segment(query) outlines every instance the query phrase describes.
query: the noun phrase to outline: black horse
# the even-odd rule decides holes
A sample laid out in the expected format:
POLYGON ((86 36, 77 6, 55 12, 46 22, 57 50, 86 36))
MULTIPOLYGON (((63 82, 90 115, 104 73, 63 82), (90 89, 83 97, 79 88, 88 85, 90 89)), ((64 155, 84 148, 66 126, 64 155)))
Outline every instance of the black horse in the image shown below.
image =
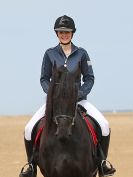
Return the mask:
POLYGON ((41 135, 39 147, 37 153, 35 160, 40 169, 43 176, 48 177, 95 177, 97 173, 97 169, 98 165, 97 161, 94 155, 94 146, 91 135, 88 131, 86 124, 80 113, 79 109, 77 105, 78 87, 78 82, 80 78, 80 67, 73 73, 68 72, 67 68, 63 66, 57 69, 55 64, 53 71, 53 76, 49 88, 47 99, 46 109, 45 116, 46 118, 42 120, 44 128, 41 135))

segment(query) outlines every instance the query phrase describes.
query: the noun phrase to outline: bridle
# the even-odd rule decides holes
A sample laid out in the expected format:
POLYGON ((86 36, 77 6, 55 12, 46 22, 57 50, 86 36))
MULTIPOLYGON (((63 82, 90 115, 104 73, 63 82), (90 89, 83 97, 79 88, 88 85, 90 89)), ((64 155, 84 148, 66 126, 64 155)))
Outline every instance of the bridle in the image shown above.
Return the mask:
POLYGON ((58 115, 54 117, 54 121, 58 127, 59 124, 58 119, 61 118, 65 119, 63 120, 68 119, 72 121, 71 125, 74 126, 75 122, 74 123, 75 117, 74 115, 74 117, 66 115, 58 115))
MULTIPOLYGON (((57 126, 59 125, 58 119, 60 118, 67 119, 71 120, 72 121, 71 125, 74 126, 75 122, 74 123, 75 118, 75 114, 73 117, 68 115, 57 115, 53 118, 55 119, 53 119, 57 126)), ((56 81, 55 85, 61 85, 61 83, 57 82, 56 81)), ((74 84, 77 85, 77 83, 74 84)), ((76 111, 76 110, 75 109, 75 111, 76 111)), ((75 113, 76 115, 76 112, 75 113)))
MULTIPOLYGON (((72 129, 71 131, 72 127, 75 125, 75 121, 76 115, 75 117, 76 113, 76 108, 75 111, 75 115, 73 116, 65 115, 63 114, 54 116, 53 119, 53 120, 57 127, 57 130, 55 134, 58 135, 59 131, 59 119, 62 119, 67 120, 67 119, 71 121, 71 123, 69 129, 69 135, 72 135, 72 131, 71 133, 72 129)), ((57 82, 56 81, 55 85, 61 85, 61 83, 57 82)), ((74 84, 76 87, 78 83, 74 83, 74 84)))
POLYGON ((71 136, 72 134, 72 128, 75 124, 75 115, 74 117, 66 115, 58 115, 54 117, 54 121, 57 127, 56 133, 55 134, 56 136, 59 135, 59 124, 58 119, 62 119, 66 120, 67 119, 71 120, 71 123, 68 129, 68 135, 71 136))

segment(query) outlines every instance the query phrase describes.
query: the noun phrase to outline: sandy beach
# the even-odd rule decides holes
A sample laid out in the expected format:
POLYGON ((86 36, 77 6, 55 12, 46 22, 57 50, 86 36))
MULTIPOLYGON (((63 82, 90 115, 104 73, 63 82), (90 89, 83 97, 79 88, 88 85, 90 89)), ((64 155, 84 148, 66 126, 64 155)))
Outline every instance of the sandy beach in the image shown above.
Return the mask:
MULTIPOLYGON (((26 158, 23 140, 23 134, 24 128, 27 122, 30 118, 30 116, 1 116, 0 119, 0 173, 0 177, 18 177, 20 171, 22 166, 26 163, 26 158)), ((132 177, 133 175, 133 113, 117 113, 112 114, 110 113, 106 113, 105 115, 109 122, 112 131, 111 136, 110 148, 109 153, 108 160, 116 167, 117 171, 117 173, 113 176, 116 177, 132 177)), ((39 171, 38 176, 38 177, 42 176, 39 171)))

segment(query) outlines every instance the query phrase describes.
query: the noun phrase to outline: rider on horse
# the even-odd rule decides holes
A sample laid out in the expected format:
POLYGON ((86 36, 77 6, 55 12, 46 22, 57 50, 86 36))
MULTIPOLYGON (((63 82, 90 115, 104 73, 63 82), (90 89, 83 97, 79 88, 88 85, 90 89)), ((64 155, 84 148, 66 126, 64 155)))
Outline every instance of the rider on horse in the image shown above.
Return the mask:
MULTIPOLYGON (((42 64, 41 75, 40 81, 43 89, 46 94, 48 93, 49 85, 52 74, 52 69, 55 62, 56 62, 57 67, 64 65, 66 68, 67 66, 68 71, 73 72, 77 68, 79 61, 81 65, 81 73, 83 77, 83 83, 81 86, 81 79, 79 82, 78 105, 79 104, 82 106, 86 109, 88 114, 96 120, 99 124, 101 128, 102 134, 101 146, 104 154, 104 159, 100 160, 105 160, 102 165, 102 170, 99 166, 99 175, 102 176, 109 176, 113 175, 116 170, 113 167, 111 168, 106 165, 106 160, 108 153, 109 144, 110 138, 110 130, 108 121, 105 118, 93 105, 86 100, 87 96, 90 92, 93 86, 94 82, 94 75, 90 59, 86 50, 80 47, 75 46, 71 41, 74 33, 76 32, 75 24, 72 18, 65 15, 60 17, 56 20, 54 27, 54 29, 59 40, 59 44, 55 47, 49 49, 45 52, 42 64)), ((36 177, 37 170, 36 169, 36 164, 32 161, 31 163, 31 159, 33 151, 33 141, 31 137, 32 131, 37 122, 38 122, 43 116, 44 118, 46 102, 34 115, 30 121, 28 123, 25 128, 25 134, 24 138, 28 161, 32 164, 32 168, 30 167, 24 172, 20 172, 20 177, 31 177, 33 172, 33 177, 36 177)))

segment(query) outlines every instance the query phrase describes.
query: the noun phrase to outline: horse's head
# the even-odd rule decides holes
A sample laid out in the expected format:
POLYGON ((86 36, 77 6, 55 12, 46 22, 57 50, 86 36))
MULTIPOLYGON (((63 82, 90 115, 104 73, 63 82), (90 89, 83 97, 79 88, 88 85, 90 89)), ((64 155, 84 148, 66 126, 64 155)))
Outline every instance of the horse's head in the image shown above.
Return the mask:
POLYGON ((52 102, 52 114, 51 116, 52 120, 56 125, 57 126, 56 135, 62 135, 62 137, 66 134, 70 136, 72 133, 72 126, 74 125, 75 113, 77 100, 78 92, 78 82, 80 78, 80 64, 79 66, 75 72, 69 72, 66 67, 62 66, 63 67, 57 68, 54 64, 53 73, 51 84, 52 93, 51 96, 52 99, 51 100, 47 100, 47 102, 50 101, 52 102))

